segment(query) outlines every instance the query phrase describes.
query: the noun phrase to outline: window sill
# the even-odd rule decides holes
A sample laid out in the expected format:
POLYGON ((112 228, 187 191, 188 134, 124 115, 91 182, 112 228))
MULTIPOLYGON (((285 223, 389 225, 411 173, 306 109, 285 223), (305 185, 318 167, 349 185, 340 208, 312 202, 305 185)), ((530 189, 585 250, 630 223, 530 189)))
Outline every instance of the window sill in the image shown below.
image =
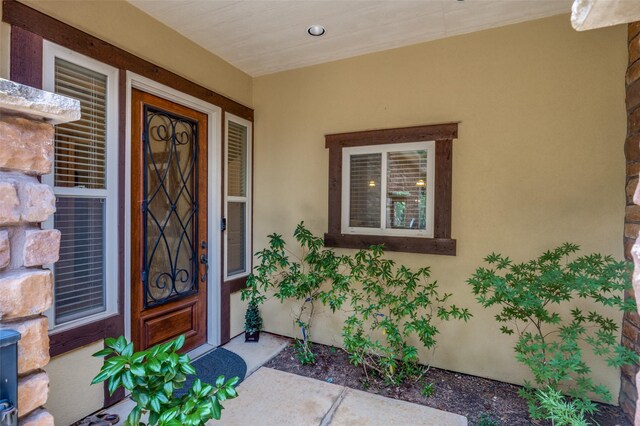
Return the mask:
POLYGON ((110 337, 115 337, 124 334, 123 325, 123 315, 116 314, 84 325, 58 332, 52 329, 49 335, 50 341, 50 356, 54 357, 95 342, 110 337))
POLYGON ((354 235, 326 233, 324 239, 326 247, 344 248, 365 249, 373 245, 384 245, 385 251, 417 253, 443 255, 456 256, 456 240, 447 238, 426 238, 404 237, 396 237, 372 235, 354 235))
POLYGON ((248 276, 249 275, 245 275, 241 277, 228 279, 227 281, 223 281, 225 282, 222 284, 228 288, 230 293, 234 293, 239 291, 245 288, 248 276))

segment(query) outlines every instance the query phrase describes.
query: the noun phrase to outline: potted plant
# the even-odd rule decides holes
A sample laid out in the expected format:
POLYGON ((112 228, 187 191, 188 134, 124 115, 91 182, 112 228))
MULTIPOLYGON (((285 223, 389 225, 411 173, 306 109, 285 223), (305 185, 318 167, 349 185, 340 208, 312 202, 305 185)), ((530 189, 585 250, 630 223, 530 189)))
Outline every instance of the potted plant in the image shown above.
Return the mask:
POLYGON ((188 392, 180 398, 174 395, 175 390, 183 388, 187 375, 197 374, 187 354, 179 354, 178 351, 184 344, 186 338, 182 335, 176 339, 140 352, 133 353, 133 343, 127 343, 124 337, 105 339, 106 348, 94 354, 95 357, 107 357, 98 375, 93 379, 92 385, 108 380, 108 388, 111 395, 121 386, 131 393, 131 398, 136 404, 126 419, 125 426, 145 425, 141 421, 142 416, 148 413, 148 426, 177 426, 184 425, 201 426, 211 419, 221 419, 222 401, 237 397, 235 387, 240 378, 235 377, 225 381, 224 376, 219 376, 214 385, 204 383, 196 378, 188 392))
POLYGON ((262 328, 263 321, 260 314, 257 302, 255 300, 251 300, 248 305, 247 310, 245 314, 245 342, 259 342, 260 331, 262 328))

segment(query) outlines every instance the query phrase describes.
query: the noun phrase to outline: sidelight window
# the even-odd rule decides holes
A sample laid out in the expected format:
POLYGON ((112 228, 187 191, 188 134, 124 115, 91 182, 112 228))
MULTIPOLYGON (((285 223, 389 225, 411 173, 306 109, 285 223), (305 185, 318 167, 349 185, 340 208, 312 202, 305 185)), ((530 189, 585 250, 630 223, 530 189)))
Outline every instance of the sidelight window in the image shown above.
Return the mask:
POLYGON ((225 177, 225 219, 226 223, 224 260, 225 264, 225 279, 231 279, 245 276, 250 272, 251 258, 251 247, 250 243, 251 233, 251 122, 227 113, 225 132, 225 156, 226 160, 225 177))

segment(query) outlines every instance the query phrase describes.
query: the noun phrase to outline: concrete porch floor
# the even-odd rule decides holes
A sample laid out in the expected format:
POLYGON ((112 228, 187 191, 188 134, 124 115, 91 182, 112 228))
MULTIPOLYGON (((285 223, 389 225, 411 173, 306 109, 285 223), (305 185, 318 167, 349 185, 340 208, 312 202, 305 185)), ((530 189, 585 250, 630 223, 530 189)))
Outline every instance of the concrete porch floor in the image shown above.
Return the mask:
MULTIPOLYGON (((333 426, 352 425, 414 425, 467 426, 466 417, 420 405, 384 397, 261 366, 275 356, 288 344, 288 340, 262 332, 259 343, 245 343, 243 335, 236 337, 223 347, 241 356, 247 364, 247 375, 245 381, 238 386, 239 397, 225 402, 221 421, 208 421, 207 426, 257 425, 274 426, 286 425, 333 426)), ((135 404, 132 400, 127 399, 104 411, 121 416, 121 425, 135 404)))

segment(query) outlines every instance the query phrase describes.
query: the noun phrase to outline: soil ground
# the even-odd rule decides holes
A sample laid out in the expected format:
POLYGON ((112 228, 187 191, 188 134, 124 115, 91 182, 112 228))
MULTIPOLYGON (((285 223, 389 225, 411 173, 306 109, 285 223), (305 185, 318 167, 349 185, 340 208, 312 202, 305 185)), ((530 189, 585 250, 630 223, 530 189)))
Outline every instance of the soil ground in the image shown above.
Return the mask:
MULTIPOLYGON (((294 348, 290 345, 264 366, 317 379, 393 398, 411 402, 466 416, 470 425, 478 425, 481 418, 492 418, 497 425, 508 426, 535 425, 546 426, 551 424, 546 422, 533 421, 529 418, 527 405, 518 395, 518 386, 502 382, 435 368, 430 368, 423 381, 408 383, 398 386, 386 386, 383 380, 369 376, 368 386, 364 386, 365 376, 362 369, 349 363, 347 354, 342 349, 316 344, 312 347, 317 355, 316 363, 312 365, 302 366, 296 358, 294 348), (426 398, 421 393, 425 380, 434 384, 434 393, 426 398)), ((598 404, 598 412, 591 422, 603 426, 631 426, 618 406, 598 404)))

